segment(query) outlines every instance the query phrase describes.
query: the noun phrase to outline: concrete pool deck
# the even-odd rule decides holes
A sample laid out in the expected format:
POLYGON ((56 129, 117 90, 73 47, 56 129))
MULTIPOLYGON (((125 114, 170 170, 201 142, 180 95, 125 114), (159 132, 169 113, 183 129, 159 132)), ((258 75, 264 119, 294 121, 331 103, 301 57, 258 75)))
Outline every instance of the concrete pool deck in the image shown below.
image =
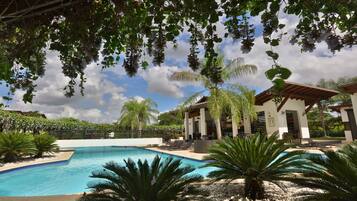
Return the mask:
POLYGON ((209 154, 203 153, 196 153, 191 150, 169 150, 161 149, 158 147, 151 147, 147 148, 144 149, 146 149, 154 151, 160 152, 177 156, 191 159, 200 160, 204 160, 204 157, 208 155, 209 154))
POLYGON ((41 158, 34 159, 30 159, 22 161, 12 163, 8 163, 2 164, 4 165, 0 167, 0 173, 7 172, 13 170, 15 170, 21 168, 29 167, 39 165, 49 164, 53 163, 62 162, 68 161, 72 156, 74 153, 74 151, 70 150, 66 151, 61 151, 52 155, 49 155, 45 157, 41 158))

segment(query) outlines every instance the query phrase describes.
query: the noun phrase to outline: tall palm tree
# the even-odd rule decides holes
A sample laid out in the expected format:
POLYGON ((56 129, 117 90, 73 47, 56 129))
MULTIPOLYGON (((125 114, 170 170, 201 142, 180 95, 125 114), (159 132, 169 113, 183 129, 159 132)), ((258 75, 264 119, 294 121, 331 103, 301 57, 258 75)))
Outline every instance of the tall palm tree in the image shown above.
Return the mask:
POLYGON ((202 181, 202 176, 189 174, 195 169, 188 167, 182 167, 180 160, 173 160, 173 158, 169 158, 162 160, 157 155, 150 165, 147 160, 143 162, 140 160, 136 163, 130 159, 125 161, 125 165, 121 166, 114 162, 110 162, 104 165, 105 170, 97 172, 93 172, 91 177, 101 180, 88 185, 93 191, 89 194, 83 196, 79 201, 117 201, 121 200, 140 201, 172 201, 205 200, 201 193, 192 183, 202 181))
POLYGON ((134 129, 138 129, 139 130, 139 134, 141 137, 142 130, 144 126, 148 124, 151 120, 156 119, 155 113, 156 114, 159 112, 155 109, 157 106, 155 102, 154 102, 150 99, 145 99, 141 101, 134 99, 133 99, 124 103, 124 104, 121 111, 121 116, 119 120, 119 125, 127 127, 130 127, 133 134, 134 129))
MULTIPOLYGON (((171 80, 177 81, 200 82, 208 90, 209 94, 207 101, 210 114, 214 120, 216 126, 217 138, 222 139, 221 124, 221 117, 225 110, 232 114, 232 121, 235 121, 238 125, 244 112, 251 117, 255 117, 254 104, 254 92, 245 87, 238 84, 233 84, 229 83, 244 75, 255 73, 258 68, 254 65, 244 64, 244 60, 240 58, 231 61, 226 65, 224 61, 224 57, 220 54, 214 62, 215 67, 219 69, 214 76, 219 79, 212 79, 212 77, 203 72, 208 68, 208 62, 206 61, 202 63, 200 72, 184 71, 176 72, 171 76, 171 80)), ((187 105, 192 104, 193 101, 205 91, 203 91, 195 94, 188 99, 185 103, 187 105)))

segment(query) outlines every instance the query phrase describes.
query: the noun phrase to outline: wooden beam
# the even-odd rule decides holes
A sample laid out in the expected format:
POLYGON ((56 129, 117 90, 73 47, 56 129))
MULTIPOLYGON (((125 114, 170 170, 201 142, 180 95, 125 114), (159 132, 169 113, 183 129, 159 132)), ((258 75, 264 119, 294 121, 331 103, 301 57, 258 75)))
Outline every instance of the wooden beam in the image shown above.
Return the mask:
POLYGON ((313 102, 306 108, 304 113, 302 114, 305 115, 311 110, 314 105, 320 101, 320 99, 317 99, 313 102))
POLYGON ((290 96, 288 95, 289 96, 285 96, 285 97, 278 107, 277 110, 278 113, 284 105, 286 103, 290 96))

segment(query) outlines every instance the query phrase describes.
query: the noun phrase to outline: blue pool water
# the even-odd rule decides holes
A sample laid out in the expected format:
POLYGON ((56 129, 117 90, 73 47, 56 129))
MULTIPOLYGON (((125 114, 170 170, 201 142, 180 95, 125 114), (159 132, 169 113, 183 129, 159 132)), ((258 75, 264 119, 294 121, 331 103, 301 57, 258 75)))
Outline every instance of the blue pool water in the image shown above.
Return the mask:
MULTIPOLYGON (((76 149, 74 154, 69 162, 38 166, 22 169, 0 174, 0 196, 36 196, 49 195, 70 194, 81 193, 89 190, 87 187, 87 183, 93 179, 89 178, 92 171, 103 169, 102 165, 110 161, 114 161, 120 164, 124 164, 123 160, 130 158, 136 161, 139 159, 146 159, 151 162, 155 156, 160 155, 163 159, 171 156, 169 155, 139 148, 125 147, 87 147, 76 149)), ((183 165, 189 165, 198 168, 205 164, 204 162, 182 158, 181 157, 183 165)), ((205 176, 214 168, 201 168, 195 170, 195 173, 205 176)), ((175 158, 180 158, 178 157, 172 156, 175 158)))

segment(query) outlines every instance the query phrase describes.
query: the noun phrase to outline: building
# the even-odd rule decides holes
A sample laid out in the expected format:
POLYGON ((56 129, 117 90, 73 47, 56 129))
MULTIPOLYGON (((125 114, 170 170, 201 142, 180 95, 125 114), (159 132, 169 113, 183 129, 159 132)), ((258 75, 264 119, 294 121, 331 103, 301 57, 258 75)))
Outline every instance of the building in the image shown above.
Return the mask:
MULTIPOLYGON (((278 105, 273 101, 274 95, 271 93, 272 87, 255 96, 255 102, 257 115, 257 119, 253 121, 249 119, 248 115, 244 115, 241 124, 237 125, 227 116, 222 117, 221 122, 223 136, 229 136, 246 135, 259 132, 266 133, 268 136, 278 131, 280 139, 285 132, 291 134, 295 137, 293 138, 302 139, 310 138, 306 113, 316 104, 320 102, 320 100, 326 100, 339 93, 333 90, 290 82, 286 82, 282 91, 281 92, 282 100, 278 105)), ((198 139, 203 138, 212 139, 216 139, 214 120, 210 117, 205 96, 195 104, 187 108, 185 112, 185 118, 184 122, 185 126, 185 139, 198 139)))
POLYGON ((341 118, 344 125, 345 131, 344 130, 346 141, 352 141, 357 139, 357 118, 356 120, 357 114, 357 83, 352 83, 350 84, 344 85, 340 87, 342 90, 350 94, 351 94, 351 102, 353 103, 347 103, 336 106, 330 107, 333 110, 340 113, 341 114, 341 118))

